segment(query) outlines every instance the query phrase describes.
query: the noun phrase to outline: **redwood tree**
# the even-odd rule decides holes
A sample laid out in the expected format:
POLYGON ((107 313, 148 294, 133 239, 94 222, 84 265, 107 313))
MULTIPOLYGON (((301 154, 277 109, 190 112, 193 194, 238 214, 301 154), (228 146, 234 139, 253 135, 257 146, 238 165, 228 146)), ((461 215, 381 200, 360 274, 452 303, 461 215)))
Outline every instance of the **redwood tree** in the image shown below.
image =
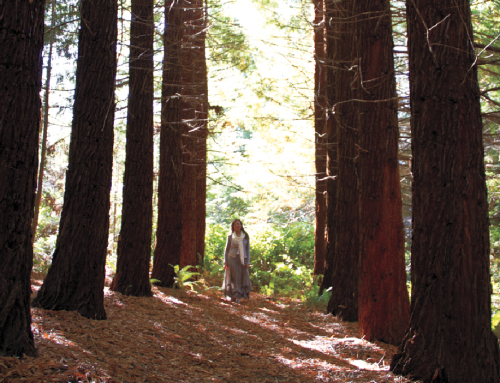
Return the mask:
POLYGON ((181 48, 183 32, 183 0, 167 0, 165 4, 164 58, 163 65, 161 116, 160 151, 160 166, 158 200, 158 217, 155 249, 152 274, 152 278, 158 280, 157 284, 166 287, 172 287, 174 283, 175 272, 172 266, 180 264, 183 228, 182 193, 182 176, 183 172, 181 147, 182 143, 182 103, 180 98, 182 65, 181 58, 181 48))
POLYGON ((73 120, 64 201, 57 241, 52 263, 45 280, 34 301, 35 306, 53 310, 76 310, 83 316, 94 319, 106 319, 103 301, 106 255, 109 225, 109 212, 113 147, 114 92, 116 69, 117 9, 117 0, 81 0, 81 25, 80 29, 76 78, 75 101, 73 111, 73 120))
POLYGON ((315 242, 314 275, 324 274, 325 255, 326 249, 325 234, 327 213, 326 194, 327 189, 326 174, 327 159, 326 108, 326 67, 325 63, 326 55, 324 9, 324 0, 313 0, 315 14, 314 25, 315 59, 315 90, 314 94, 315 100, 314 104, 315 126, 315 162, 316 170, 315 227, 315 242))
POLYGON ((149 278, 149 267, 151 258, 153 175, 153 53, 154 18, 153 18, 154 0, 132 0, 131 13, 129 72, 129 92, 127 118, 126 149, 126 155, 123 194, 123 206, 120 236, 118 244, 116 273, 111 286, 112 290, 120 292, 124 294, 138 296, 152 296, 149 278))
POLYGON ((205 246, 206 206, 207 182, 207 147, 208 125, 208 89, 207 74, 206 51, 205 46, 207 25, 204 13, 204 0, 198 0, 196 3, 196 29, 194 43, 196 58, 192 65, 197 68, 196 77, 198 99, 196 115, 199 127, 197 131, 197 160, 196 197, 196 246, 197 262, 202 263, 204 258, 205 246))
POLYGON ((409 303, 406 285, 402 207, 398 158, 398 118, 393 53, 392 26, 389 0, 382 1, 355 1, 355 12, 357 19, 358 83, 356 95, 359 120, 359 138, 358 173, 360 227, 359 290, 358 325, 360 337, 370 340, 378 340, 399 346, 409 322, 409 303))
POLYGON ((414 179, 412 193, 413 213, 411 320, 404 339, 391 364, 391 371, 428 382, 500 382, 500 363, 498 341, 491 330, 491 293, 489 264, 488 206, 483 155, 481 110, 473 41, 469 0, 413 0, 407 2, 407 19, 409 44, 411 121, 412 131, 412 168, 414 179))
POLYGON ((332 107, 335 104, 337 95, 337 71, 335 67, 337 54, 338 30, 335 1, 331 0, 325 0, 325 15, 326 49, 325 67, 326 73, 326 92, 328 109, 326 129, 327 137, 327 189, 326 200, 327 210, 325 264, 324 275, 320 290, 320 294, 332 286, 332 281, 333 263, 335 256, 335 231, 337 203, 337 188, 338 182, 336 178, 338 171, 338 127, 336 118, 334 118, 332 107))
POLYGON ((10 356, 35 355, 35 348, 31 327, 30 304, 30 275, 32 267, 33 255, 31 221, 33 214, 38 158, 38 136, 41 103, 40 99, 44 16, 44 1, 14 0, 2 3, 2 10, 0 20, 0 65, 2 73, 0 79, 0 271, 0 356, 10 356))
POLYGON ((202 69, 202 59, 200 39, 203 28, 203 0, 194 0, 186 3, 184 15, 184 32, 182 44, 182 109, 183 131, 182 139, 183 161, 182 191, 183 227, 182 246, 180 264, 181 268, 187 265, 197 265, 197 246, 198 238, 203 234, 197 232, 197 199, 204 197, 197 188, 199 161, 199 140, 204 134, 206 122, 206 108, 204 111, 201 95, 203 87, 199 73, 202 69))
POLYGON ((358 152, 358 125, 356 105, 354 99, 356 68, 352 65, 356 63, 355 38, 355 25, 353 21, 354 1, 345 1, 333 5, 336 9, 336 16, 327 21, 338 26, 339 40, 336 44, 336 57, 334 65, 338 68, 336 72, 337 79, 336 98, 333 107, 333 117, 338 125, 337 141, 338 147, 338 159, 337 198, 335 216, 335 248, 332 260, 332 293, 328 306, 328 311, 344 320, 351 321, 358 321, 358 273, 359 239, 358 197, 356 159, 358 152))

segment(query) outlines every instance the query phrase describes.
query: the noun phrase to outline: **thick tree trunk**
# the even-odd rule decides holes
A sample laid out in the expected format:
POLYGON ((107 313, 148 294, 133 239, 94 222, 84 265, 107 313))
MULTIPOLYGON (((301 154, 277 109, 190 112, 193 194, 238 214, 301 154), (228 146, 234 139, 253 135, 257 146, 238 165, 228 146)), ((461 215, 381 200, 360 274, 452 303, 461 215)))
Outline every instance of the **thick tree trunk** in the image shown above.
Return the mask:
POLYGON ((383 1, 357 1, 355 7, 357 22, 358 77, 357 102, 359 116, 360 146, 358 165, 359 186, 360 244, 358 328, 360 336, 368 340, 377 340, 396 345, 400 345, 409 321, 409 303, 406 281, 404 250, 404 229, 402 217, 402 205, 398 159, 398 118, 393 54, 392 25, 389 0, 383 1))
POLYGON ((357 111, 354 99, 356 67, 352 66, 356 63, 355 40, 355 24, 353 20, 353 9, 354 1, 348 0, 336 4, 338 18, 330 21, 338 24, 340 37, 338 44, 338 59, 336 63, 338 67, 338 83, 336 102, 334 109, 334 117, 337 121, 338 127, 338 178, 335 232, 335 239, 336 245, 332 263, 332 294, 328 306, 328 311, 346 321, 358 321, 358 268, 359 246, 358 191, 356 161, 358 154, 358 135, 359 131, 357 111))
POLYGON ((482 128, 479 91, 473 46, 469 0, 415 0, 407 2, 407 17, 409 44, 412 145, 413 194, 412 289, 410 324, 403 341, 391 364, 392 372, 428 382, 500 382, 500 363, 498 342, 491 330, 491 292, 489 266, 488 208, 483 157, 482 128))
POLYGON ((130 34, 129 89, 125 171, 123 193, 123 206, 120 236, 117 253, 118 257, 116 273, 111 288, 124 294, 138 296, 152 296, 149 278, 149 267, 151 255, 153 174, 153 50, 154 20, 153 16, 154 0, 132 0, 131 9, 132 16, 130 34))
POLYGON ((183 229, 182 192, 182 129, 181 118, 182 114, 181 89, 181 74, 182 70, 181 53, 181 47, 183 32, 183 16, 182 1, 176 0, 168 0, 165 4, 165 18, 164 51, 162 93, 160 148, 160 168, 158 198, 158 218, 152 278, 158 280, 157 284, 166 287, 173 287, 174 283, 175 272, 172 266, 180 264, 183 229))
POLYGON ((73 122, 64 202, 56 248, 53 257, 53 261, 43 285, 34 301, 35 306, 53 310, 77 310, 82 316, 94 319, 106 319, 103 301, 106 253, 109 227, 110 194, 112 171, 114 106, 114 92, 116 68, 117 10, 117 0, 81 0, 81 13, 82 25, 80 29, 73 122))
POLYGON ((180 265, 181 268, 187 265, 197 266, 197 237, 202 234, 197 232, 197 199, 202 198, 197 189, 197 180, 199 164, 198 151, 198 138, 203 132, 206 119, 201 118, 205 115, 201 96, 203 85, 200 81, 201 59, 201 47, 199 42, 203 23, 203 0, 194 0, 186 3, 184 18, 184 33, 182 47, 182 98, 183 108, 182 112, 183 128, 183 168, 182 191, 183 221, 183 236, 180 265))
POLYGON ((205 45, 206 37, 206 29, 207 25, 204 12, 204 4, 203 0, 197 0, 197 32, 195 41, 196 51, 196 61, 195 66, 198 66, 197 79, 199 86, 199 109, 197 112, 197 116, 199 128, 197 135, 198 158, 197 179, 196 189, 197 193, 196 198, 196 251, 198 263, 203 264, 205 248, 206 207, 207 182, 207 147, 208 125, 208 92, 207 69, 205 45))
POLYGON ((35 348, 31 327, 30 304, 30 275, 32 267, 33 255, 31 222, 33 214, 38 158, 38 138, 41 102, 39 93, 41 88, 44 15, 44 1, 11 0, 2 4, 2 17, 0 17, 0 65, 2 72, 0 80, 0 250, 0 356, 10 356, 35 355, 35 348))
POLYGON ((39 218, 39 212, 43 188, 43 182, 46 159, 47 140, 49 112, 50 110, 49 101, 51 77, 53 47, 55 31, 54 30, 55 20, 56 0, 52 0, 51 9, 51 27, 49 49, 48 55, 45 86, 43 122, 41 147, 40 162, 37 182, 37 186, 35 199, 34 216, 32 224, 32 242, 35 241, 39 218))
POLYGON ((338 128, 337 121, 332 111, 332 106, 336 103, 337 91, 337 75, 336 64, 338 44, 338 28, 336 12, 336 6, 334 0, 325 0, 326 47, 326 59, 325 63, 327 99, 328 109, 326 130, 327 138, 327 189, 326 200, 327 208, 325 266, 324 275, 320 290, 320 294, 332 287, 332 275, 336 241, 335 238, 335 225, 337 221, 336 215, 337 205, 337 187, 338 183, 336 177, 338 173, 338 128))
POLYGON ((316 210, 315 219, 315 246, 314 275, 320 275, 324 274, 325 264, 325 253, 326 249, 325 234, 327 211, 326 197, 327 185, 326 179, 327 153, 326 114, 327 98, 326 89, 326 69, 325 62, 326 56, 325 47, 325 19, 324 0, 313 0, 315 12, 314 28, 315 56, 315 91, 314 95, 315 99, 314 105, 315 123, 315 155, 316 177, 316 193, 315 206, 316 210))

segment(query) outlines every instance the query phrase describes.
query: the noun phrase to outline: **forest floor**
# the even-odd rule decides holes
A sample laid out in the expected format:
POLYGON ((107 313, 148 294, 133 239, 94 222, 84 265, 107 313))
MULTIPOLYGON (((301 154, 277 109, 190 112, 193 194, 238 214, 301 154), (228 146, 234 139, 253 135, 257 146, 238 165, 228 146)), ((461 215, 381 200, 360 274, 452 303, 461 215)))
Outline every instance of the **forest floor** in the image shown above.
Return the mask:
MULTIPOLYGON (((237 304, 223 299, 221 292, 213 289, 203 293, 189 292, 153 287, 154 298, 140 298, 125 296, 105 288, 105 306, 108 319, 103 321, 85 319, 75 312, 53 311, 32 308, 32 325, 38 357, 9 358, 0 356, 0 382, 209 382, 216 383, 229 382, 410 382, 389 372, 389 365, 396 347, 382 343, 366 341, 357 337, 357 324, 341 322, 334 317, 304 306, 300 301, 283 298, 270 299, 264 295, 253 293, 250 300, 237 304)), ((43 276, 35 275, 32 282, 34 294, 40 288, 43 276)))

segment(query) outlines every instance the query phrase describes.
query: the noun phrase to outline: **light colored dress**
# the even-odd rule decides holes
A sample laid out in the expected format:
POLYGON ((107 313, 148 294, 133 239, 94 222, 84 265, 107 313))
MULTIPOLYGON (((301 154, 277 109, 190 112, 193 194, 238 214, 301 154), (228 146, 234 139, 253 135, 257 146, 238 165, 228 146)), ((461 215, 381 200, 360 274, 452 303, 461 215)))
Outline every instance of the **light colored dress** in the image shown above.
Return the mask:
POLYGON ((249 236, 242 232, 239 235, 246 235, 242 240, 243 257, 240 256, 240 248, 239 244, 232 240, 232 234, 228 235, 226 245, 224 256, 224 261, 227 266, 225 273, 222 289, 225 295, 233 300, 244 298, 248 299, 252 287, 249 276, 249 272, 245 265, 249 265, 250 261, 249 242, 249 236))

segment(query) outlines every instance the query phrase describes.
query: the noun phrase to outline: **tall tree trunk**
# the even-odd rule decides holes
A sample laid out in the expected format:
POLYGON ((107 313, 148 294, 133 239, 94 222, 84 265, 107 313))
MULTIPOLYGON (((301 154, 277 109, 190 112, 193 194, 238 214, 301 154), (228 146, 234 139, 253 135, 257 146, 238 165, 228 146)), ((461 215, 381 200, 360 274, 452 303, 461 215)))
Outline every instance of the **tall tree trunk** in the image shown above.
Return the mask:
POLYGON ((34 302, 35 306, 55 310, 76 310, 84 317, 95 319, 106 319, 103 300, 106 255, 109 226, 110 194, 112 171, 114 106, 114 91, 116 70, 117 0, 81 0, 81 14, 82 24, 80 28, 75 97, 73 121, 64 202, 58 237, 52 263, 47 276, 34 302))
POLYGON ((346 321, 358 321, 358 268, 359 246, 358 191, 356 162, 358 151, 357 147, 359 130, 356 106, 354 99, 356 69, 354 65, 356 61, 355 42, 355 24, 353 20, 354 0, 347 0, 336 4, 339 18, 330 22, 338 23, 340 38, 338 45, 338 83, 336 102, 334 109, 334 117, 337 121, 338 127, 338 178, 335 232, 335 249, 332 265, 332 295, 328 304, 328 311, 346 321))
POLYGON ((30 276, 33 259, 32 232, 31 226, 32 222, 38 160, 38 138, 41 102, 39 93, 41 88, 44 15, 44 1, 11 0, 2 4, 2 16, 0 20, 0 66, 2 70, 0 81, 0 214, 0 314, 0 356, 10 356, 35 355, 35 349, 33 335, 31 331, 30 300, 30 276))
POLYGON ((200 56, 198 52, 201 48, 197 42, 201 31, 200 26, 203 22, 203 1, 199 0, 186 1, 184 17, 184 33, 182 47, 182 100, 183 106, 182 110, 183 130, 183 169, 182 192, 183 220, 183 236, 180 265, 181 268, 187 265, 197 265, 197 259, 197 198, 199 198, 197 187, 197 176, 199 164, 197 149, 199 149, 197 145, 199 135, 202 131, 204 124, 200 117, 200 112, 203 112, 200 96, 202 87, 200 83, 200 56))
POLYGON ((357 1, 355 7, 357 18, 358 81, 359 85, 357 91, 360 138, 360 148, 358 166, 359 185, 360 245, 358 327, 360 336, 368 340, 378 340, 398 346, 402 340, 409 322, 409 303, 406 280, 404 249, 404 232, 398 158, 398 124, 396 90, 393 53, 392 24, 389 0, 383 1, 357 1))
POLYGON ((326 177, 327 155, 326 112, 326 101, 327 97, 326 90, 326 69, 325 62, 326 56, 325 47, 325 17, 324 0, 313 0, 315 13, 314 28, 315 56, 315 90, 314 94, 315 100, 314 104, 315 126, 315 151, 316 181, 316 191, 315 206, 316 210, 315 219, 315 246, 314 275, 320 275, 324 274, 325 264, 325 253, 326 249, 325 234, 327 211, 326 195, 327 187, 326 177))
POLYGON ((182 192, 182 128, 181 75, 182 71, 181 50, 183 31, 183 0, 166 0, 165 5, 165 18, 164 49, 162 91, 160 148, 160 168, 158 194, 158 217, 155 249, 152 274, 152 278, 158 280, 157 284, 166 287, 173 287, 174 283, 175 272, 172 266, 180 264, 183 229, 182 192))
POLYGON ((140 296, 152 296, 149 278, 149 267, 151 255, 153 175, 153 72, 154 0, 132 0, 131 13, 129 72, 129 92, 127 122, 126 156, 123 195, 123 206, 120 235, 117 253, 117 270, 110 289, 129 295, 140 296))
POLYGON ((197 0, 196 6, 197 18, 197 29, 195 42, 196 50, 196 63, 193 64, 198 67, 197 75, 198 93, 199 100, 197 114, 198 124, 199 128, 197 134, 198 160, 196 188, 197 193, 196 198, 196 251, 198 263, 202 264, 204 259, 205 245, 206 209, 207 179, 207 147, 208 125, 208 92, 207 69, 205 44, 206 38, 206 29, 207 25, 205 16, 203 0, 197 0))
POLYGON ((483 153, 480 99, 474 51, 469 0, 413 0, 407 2, 407 18, 409 45, 411 119, 412 132, 413 215, 411 320, 404 339, 391 364, 392 372, 428 382, 500 382, 500 363, 498 341, 491 331, 491 293, 489 263, 488 207, 483 153))
POLYGON ((38 225, 39 217, 39 212, 43 188, 43 180, 46 161, 46 151, 47 143, 48 123, 50 106, 49 105, 49 101, 51 77, 53 45, 55 32, 54 31, 55 19, 56 1, 52 0, 51 9, 51 15, 50 38, 48 59, 47 63, 46 78, 44 100, 44 111, 41 148, 40 163, 37 182, 34 211, 34 216, 32 226, 32 241, 34 242, 38 225))
POLYGON ((338 44, 339 39, 337 17, 335 0, 325 0, 326 52, 325 71, 326 69, 326 86, 328 110, 326 127, 327 141, 327 189, 326 200, 327 208, 325 266, 324 275, 320 290, 321 294, 332 286, 333 262, 335 258, 335 225, 337 221, 336 214, 337 208, 338 140, 338 127, 337 120, 332 112, 332 106, 336 103, 337 93, 337 71, 336 66, 338 44))

